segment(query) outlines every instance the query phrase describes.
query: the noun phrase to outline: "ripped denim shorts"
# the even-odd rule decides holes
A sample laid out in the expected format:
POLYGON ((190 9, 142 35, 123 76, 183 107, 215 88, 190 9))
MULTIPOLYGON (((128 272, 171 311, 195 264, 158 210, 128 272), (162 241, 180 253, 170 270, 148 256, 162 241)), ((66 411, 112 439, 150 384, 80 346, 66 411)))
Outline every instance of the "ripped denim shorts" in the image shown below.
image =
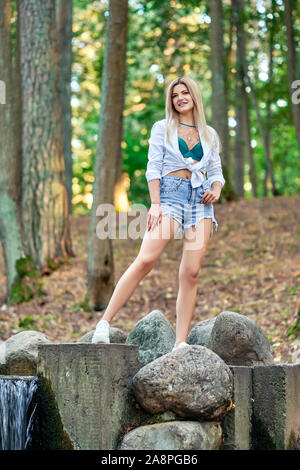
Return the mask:
POLYGON ((200 187, 193 188, 191 184, 191 180, 185 178, 166 175, 160 179, 160 196, 162 215, 167 215, 179 222, 178 230, 184 231, 187 228, 194 225, 200 220, 204 218, 212 218, 211 238, 213 235, 213 229, 214 225, 217 232, 218 224, 214 216, 214 209, 213 204, 202 204, 201 200, 206 190, 211 190, 211 185, 206 177, 200 187))

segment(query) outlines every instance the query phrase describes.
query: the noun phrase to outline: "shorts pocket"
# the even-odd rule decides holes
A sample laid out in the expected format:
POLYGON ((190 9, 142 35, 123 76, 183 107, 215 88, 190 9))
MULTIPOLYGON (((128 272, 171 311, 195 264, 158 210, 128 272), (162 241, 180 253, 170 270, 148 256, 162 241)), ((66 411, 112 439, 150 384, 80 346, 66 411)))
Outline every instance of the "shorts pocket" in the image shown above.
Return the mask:
POLYGON ((175 180, 167 179, 161 179, 160 184, 160 192, 163 193, 169 193, 176 192, 179 188, 182 182, 182 180, 173 179, 175 180))

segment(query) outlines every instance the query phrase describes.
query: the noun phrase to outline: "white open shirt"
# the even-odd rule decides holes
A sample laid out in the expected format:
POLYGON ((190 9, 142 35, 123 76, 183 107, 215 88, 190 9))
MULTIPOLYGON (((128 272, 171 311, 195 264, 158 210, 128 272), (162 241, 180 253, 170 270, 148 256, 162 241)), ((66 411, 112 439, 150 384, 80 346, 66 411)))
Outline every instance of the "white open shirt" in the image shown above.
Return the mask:
MULTIPOLYGON (((219 153, 219 144, 216 137, 214 149, 212 149, 202 135, 200 127, 198 127, 199 134, 204 154, 199 162, 192 163, 193 159, 184 157, 180 151, 178 141, 178 132, 177 128, 171 137, 171 144, 166 137, 166 118, 153 123, 149 140, 148 161, 145 176, 148 181, 155 179, 160 179, 164 176, 173 171, 181 169, 189 169, 192 173, 191 180, 191 184, 193 188, 200 186, 205 178, 205 172, 207 172, 207 177, 210 184, 218 180, 224 187, 225 181, 222 171, 221 160, 219 153)), ((211 126, 207 126, 213 131, 214 135, 216 135, 215 131, 211 126)))

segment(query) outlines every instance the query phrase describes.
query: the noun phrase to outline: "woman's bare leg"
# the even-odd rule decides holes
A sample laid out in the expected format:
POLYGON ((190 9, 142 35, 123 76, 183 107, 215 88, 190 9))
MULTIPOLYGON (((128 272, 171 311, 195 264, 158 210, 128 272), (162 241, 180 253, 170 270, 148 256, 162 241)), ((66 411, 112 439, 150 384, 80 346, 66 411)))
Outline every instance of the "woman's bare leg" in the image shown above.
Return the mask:
POLYGON ((103 316, 102 319, 106 320, 110 322, 119 310, 132 295, 140 281, 144 278, 147 273, 151 271, 157 260, 165 247, 174 236, 179 225, 177 221, 167 216, 163 216, 160 224, 155 226, 152 231, 148 232, 146 229, 139 252, 136 258, 120 278, 116 286, 103 316))
POLYGON ((192 317, 194 310, 197 288, 197 280, 199 271, 205 254, 211 231, 212 219, 205 218, 196 223, 196 230, 194 226, 185 230, 184 235, 183 253, 179 269, 179 287, 176 305, 176 339, 175 346, 184 341, 186 342, 192 317))

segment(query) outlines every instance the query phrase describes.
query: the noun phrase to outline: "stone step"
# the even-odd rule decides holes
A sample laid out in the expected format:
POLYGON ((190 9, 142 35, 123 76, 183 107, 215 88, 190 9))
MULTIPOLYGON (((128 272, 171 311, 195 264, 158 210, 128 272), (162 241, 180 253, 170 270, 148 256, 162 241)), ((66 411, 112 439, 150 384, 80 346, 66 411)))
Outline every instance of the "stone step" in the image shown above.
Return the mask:
POLYGON ((240 366, 230 366, 234 379, 234 391, 233 400, 235 407, 228 412, 222 424, 224 435, 224 449, 249 450, 270 450, 274 449, 281 450, 300 450, 300 364, 281 364, 277 365, 244 367, 240 366))
POLYGON ((40 380, 40 408, 38 412, 40 417, 40 438, 38 446, 44 449, 71 449, 94 450, 105 449, 109 450, 117 448, 119 436, 122 431, 139 419, 142 410, 136 407, 136 401, 130 391, 132 378, 142 366, 138 359, 138 346, 133 345, 115 344, 64 343, 62 344, 43 344, 38 346, 38 359, 37 374, 40 380))

